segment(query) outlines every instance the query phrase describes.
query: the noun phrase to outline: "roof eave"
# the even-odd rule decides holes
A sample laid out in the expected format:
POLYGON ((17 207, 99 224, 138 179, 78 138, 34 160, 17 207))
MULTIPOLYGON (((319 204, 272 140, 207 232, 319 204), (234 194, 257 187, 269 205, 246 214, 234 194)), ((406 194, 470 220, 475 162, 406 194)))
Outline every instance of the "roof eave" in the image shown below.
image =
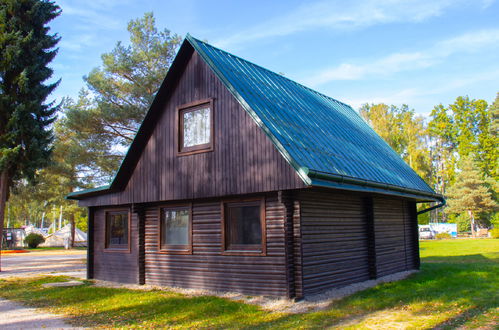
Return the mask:
POLYGON ((445 200, 443 196, 436 193, 434 191, 430 192, 418 190, 382 183, 365 180, 315 171, 307 169, 303 169, 310 179, 312 186, 331 188, 355 191, 360 191, 384 194, 393 195, 415 199, 421 202, 444 202, 445 200))
POLYGON ((79 200, 87 198, 101 195, 109 193, 114 192, 111 188, 111 185, 105 185, 107 186, 103 186, 95 188, 88 189, 72 192, 65 196, 65 199, 72 200, 79 200))
POLYGON ((161 113, 161 107, 169 96, 167 86, 175 81, 182 73, 189 57, 192 53, 194 49, 189 41, 184 40, 179 49, 172 64, 156 95, 128 150, 110 185, 96 188, 78 191, 68 194, 65 198, 71 200, 81 200, 87 198, 121 191, 125 188, 142 152, 142 147, 147 141, 161 113))

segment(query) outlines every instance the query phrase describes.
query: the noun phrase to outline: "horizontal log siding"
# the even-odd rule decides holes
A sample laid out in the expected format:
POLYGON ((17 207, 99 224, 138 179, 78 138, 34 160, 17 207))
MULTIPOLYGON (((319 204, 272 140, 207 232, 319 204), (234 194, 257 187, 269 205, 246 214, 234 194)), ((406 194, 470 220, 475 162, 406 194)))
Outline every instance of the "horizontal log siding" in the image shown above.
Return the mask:
POLYGON ((303 269, 303 288, 305 296, 322 292, 329 289, 363 281, 369 279, 366 217, 363 198, 358 195, 347 193, 334 193, 307 191, 299 195, 301 206, 301 225, 303 269))
POLYGON ((303 267, 302 248, 301 225, 301 207, 299 201, 295 200, 293 204, 293 219, 292 217, 293 225, 293 250, 294 285, 295 297, 299 299, 304 296, 303 287, 303 267))
POLYGON ((406 270, 415 269, 415 262, 414 245, 412 233, 413 227, 411 229, 409 202, 401 199, 376 197, 374 201, 375 234, 376 240, 376 254, 378 277, 383 276, 406 270))
POLYGON ((138 283, 138 259, 137 238, 138 240, 137 228, 138 220, 136 215, 132 213, 131 219, 130 230, 131 246, 130 253, 126 252, 105 252, 105 208, 98 208, 94 214, 94 260, 93 271, 95 279, 125 283, 138 283))
POLYGON ((404 222, 405 233, 406 249, 406 269, 419 269, 419 251, 418 230, 416 210, 416 203, 411 201, 405 201, 404 222))
POLYGON ((194 53, 176 86, 170 86, 174 91, 169 100, 165 100, 164 111, 153 132, 124 191, 90 198, 80 201, 81 206, 110 205, 201 198, 274 191, 306 187, 293 168, 288 164, 269 139, 198 55, 194 53), (214 151, 178 157, 176 150, 177 145, 176 126, 176 108, 181 105, 209 98, 214 100, 214 151))
POLYGON ((226 291, 234 291, 246 294, 259 295, 287 296, 285 243, 283 206, 277 200, 277 194, 266 197, 267 256, 221 255, 221 202, 192 202, 193 228, 193 248, 192 255, 178 255, 161 253, 158 249, 158 235, 159 225, 157 207, 146 208, 145 236, 145 256, 146 284, 226 291))

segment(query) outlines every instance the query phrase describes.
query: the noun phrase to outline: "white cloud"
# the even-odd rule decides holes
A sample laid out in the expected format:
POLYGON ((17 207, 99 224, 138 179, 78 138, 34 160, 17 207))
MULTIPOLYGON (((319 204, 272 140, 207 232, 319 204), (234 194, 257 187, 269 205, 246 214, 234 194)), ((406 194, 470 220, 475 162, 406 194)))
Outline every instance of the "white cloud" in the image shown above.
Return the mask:
POLYGON ((59 45, 62 50, 76 51, 80 51, 89 47, 97 45, 99 39, 96 35, 92 34, 77 34, 79 35, 72 36, 68 38, 62 38, 62 39, 59 45))
POLYGON ((393 92, 385 93, 380 93, 381 95, 374 96, 370 97, 354 98, 350 98, 346 97, 343 101, 350 105, 355 109, 360 108, 363 104, 368 103, 380 103, 400 105, 401 104, 414 104, 411 101, 415 100, 421 96, 422 91, 416 88, 410 88, 393 92))
POLYGON ((470 86, 480 83, 495 81, 499 81, 499 67, 493 69, 472 74, 462 75, 457 74, 453 77, 449 77, 444 81, 438 79, 426 82, 424 86, 409 88, 398 90, 387 90, 383 91, 377 90, 373 90, 372 96, 364 96, 360 98, 344 96, 342 100, 357 110, 362 105, 366 103, 380 103, 400 105, 403 104, 408 104, 417 108, 426 109, 431 109, 431 107, 441 101, 441 97, 448 94, 454 95, 464 95, 466 89, 470 86), (422 108, 420 104, 430 104, 422 108))
POLYGON ((373 76, 387 76, 399 72, 427 68, 439 63, 449 56, 458 53, 472 53, 480 50, 486 47, 493 47, 499 45, 499 29, 488 29, 467 33, 453 38, 441 41, 426 50, 417 52, 395 53, 379 59, 360 64, 347 63, 343 63, 335 67, 323 70, 303 80, 306 85, 315 86, 337 80, 357 80, 373 76))
POLYGON ((482 30, 470 32, 453 38, 442 41, 437 43, 433 51, 437 55, 444 56, 448 56, 454 53, 463 52, 473 52, 486 46, 493 45, 497 45, 499 42, 499 29, 485 29, 487 30, 482 30))
MULTIPOLYGON (((392 0, 342 1, 336 0, 334 1, 323 1, 312 3, 308 3, 286 14, 237 33, 215 42, 218 47, 227 48, 247 42, 271 37, 284 36, 303 31, 323 28, 340 30, 347 29, 363 28, 375 25, 400 22, 420 22, 432 17, 440 16, 445 10, 454 6, 463 4, 470 5, 465 0, 392 0)), ((480 0, 478 4, 488 5, 491 0, 480 0)))
POLYGON ((118 1, 111 0, 109 1, 74 1, 70 2, 60 1, 59 5, 62 9, 64 15, 71 16, 75 21, 75 23, 83 23, 83 26, 87 26, 93 30, 97 29, 110 30, 117 30, 123 28, 120 22, 117 18, 105 13, 107 13, 120 4, 118 1))

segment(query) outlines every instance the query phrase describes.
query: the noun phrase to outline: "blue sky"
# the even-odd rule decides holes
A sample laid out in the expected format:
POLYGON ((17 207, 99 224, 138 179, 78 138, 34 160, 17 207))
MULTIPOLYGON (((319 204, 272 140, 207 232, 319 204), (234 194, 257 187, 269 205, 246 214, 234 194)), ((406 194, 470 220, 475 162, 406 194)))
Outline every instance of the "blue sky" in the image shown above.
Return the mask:
POLYGON ((128 42, 127 22, 149 11, 154 11, 158 28, 166 28, 183 36, 187 33, 246 59, 286 76, 357 108, 364 103, 407 104, 421 114, 428 114, 435 105, 452 103, 457 96, 463 95, 492 101, 499 90, 499 1, 489 0, 459 1, 445 0, 300 1, 294 0, 268 1, 136 0, 59 0, 63 14, 51 23, 51 29, 62 37, 59 53, 52 65, 55 71, 54 78, 63 78, 53 97, 59 100, 64 96, 76 97, 84 84, 82 77, 101 64, 100 55, 111 50, 119 40, 128 42))

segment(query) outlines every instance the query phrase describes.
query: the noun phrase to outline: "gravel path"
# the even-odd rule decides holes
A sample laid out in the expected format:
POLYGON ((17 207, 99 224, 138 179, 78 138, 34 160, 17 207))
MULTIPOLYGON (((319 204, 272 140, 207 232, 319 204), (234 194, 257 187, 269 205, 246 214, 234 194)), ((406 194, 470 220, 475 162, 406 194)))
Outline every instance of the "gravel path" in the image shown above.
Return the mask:
POLYGON ((65 323, 64 319, 60 316, 44 312, 34 308, 29 308, 8 300, 0 299, 0 329, 29 329, 52 328, 62 329, 67 328, 72 328, 69 324, 65 323))
POLYGON ((2 267, 0 274, 0 278, 19 277, 28 277, 44 275, 64 275, 81 278, 86 278, 86 250, 42 250, 27 253, 11 254, 2 255, 1 261, 2 267))

